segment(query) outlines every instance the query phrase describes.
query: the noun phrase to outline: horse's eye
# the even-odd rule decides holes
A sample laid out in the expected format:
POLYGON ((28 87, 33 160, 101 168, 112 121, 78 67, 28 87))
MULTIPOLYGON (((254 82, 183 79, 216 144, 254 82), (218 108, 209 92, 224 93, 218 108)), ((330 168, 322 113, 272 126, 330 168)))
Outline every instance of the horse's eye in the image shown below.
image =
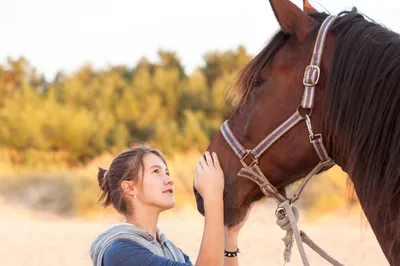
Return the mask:
POLYGON ((264 80, 260 78, 256 78, 253 82, 253 87, 256 87, 261 85, 264 81, 264 80))

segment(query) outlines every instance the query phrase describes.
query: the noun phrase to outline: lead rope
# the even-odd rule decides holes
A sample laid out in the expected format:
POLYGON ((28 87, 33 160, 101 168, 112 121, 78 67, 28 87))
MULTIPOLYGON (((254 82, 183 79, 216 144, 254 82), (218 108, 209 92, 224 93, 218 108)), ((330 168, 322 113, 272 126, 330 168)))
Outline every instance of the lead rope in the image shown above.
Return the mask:
POLYGON ((277 219, 277 223, 282 229, 286 231, 286 236, 282 239, 285 245, 284 258, 285 264, 290 262, 291 250, 293 246, 293 240, 295 240, 299 250, 303 265, 308 266, 310 265, 302 243, 304 242, 306 244, 318 254, 329 262, 335 266, 345 266, 330 256, 321 248, 312 241, 304 232, 299 230, 297 224, 299 217, 299 213, 298 209, 290 204, 288 200, 280 204, 276 212, 277 219))

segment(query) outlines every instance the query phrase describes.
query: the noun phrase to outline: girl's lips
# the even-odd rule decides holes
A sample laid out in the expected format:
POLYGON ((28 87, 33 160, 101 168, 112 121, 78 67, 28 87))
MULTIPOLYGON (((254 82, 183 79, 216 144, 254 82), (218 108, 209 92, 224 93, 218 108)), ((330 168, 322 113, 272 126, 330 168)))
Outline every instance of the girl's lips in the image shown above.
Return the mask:
POLYGON ((169 188, 165 190, 164 189, 163 193, 168 194, 172 194, 173 192, 173 188, 169 188))

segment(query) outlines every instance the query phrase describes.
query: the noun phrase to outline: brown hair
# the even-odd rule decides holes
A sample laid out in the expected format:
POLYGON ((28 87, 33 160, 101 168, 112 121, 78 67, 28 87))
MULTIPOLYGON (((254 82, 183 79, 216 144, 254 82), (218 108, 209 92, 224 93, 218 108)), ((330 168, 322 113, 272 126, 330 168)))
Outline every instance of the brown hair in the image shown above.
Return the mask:
POLYGON ((160 157, 166 165, 166 162, 162 154, 159 150, 142 146, 126 150, 114 158, 110 166, 109 170, 104 169, 99 167, 98 176, 98 182, 101 189, 103 191, 99 199, 99 203, 104 199, 103 206, 106 207, 112 204, 119 213, 126 215, 128 212, 128 207, 123 198, 121 187, 122 182, 126 180, 131 180, 138 183, 139 177, 139 170, 142 169, 142 177, 144 173, 144 164, 143 159, 146 154, 152 153, 160 157))

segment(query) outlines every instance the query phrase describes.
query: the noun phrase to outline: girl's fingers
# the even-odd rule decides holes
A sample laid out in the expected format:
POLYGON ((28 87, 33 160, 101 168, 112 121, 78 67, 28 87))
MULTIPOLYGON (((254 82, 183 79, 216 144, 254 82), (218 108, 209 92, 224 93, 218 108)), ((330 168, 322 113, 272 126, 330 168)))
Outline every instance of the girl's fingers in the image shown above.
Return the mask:
POLYGON ((217 154, 214 152, 213 151, 212 155, 214 163, 214 166, 218 168, 220 167, 220 166, 217 154))
POLYGON ((205 154, 206 159, 208 166, 212 166, 213 165, 213 161, 209 152, 207 151, 205 154))
POLYGON ((204 156, 201 156, 200 159, 199 163, 201 166, 203 170, 207 165, 207 163, 205 159, 204 160, 204 156))

